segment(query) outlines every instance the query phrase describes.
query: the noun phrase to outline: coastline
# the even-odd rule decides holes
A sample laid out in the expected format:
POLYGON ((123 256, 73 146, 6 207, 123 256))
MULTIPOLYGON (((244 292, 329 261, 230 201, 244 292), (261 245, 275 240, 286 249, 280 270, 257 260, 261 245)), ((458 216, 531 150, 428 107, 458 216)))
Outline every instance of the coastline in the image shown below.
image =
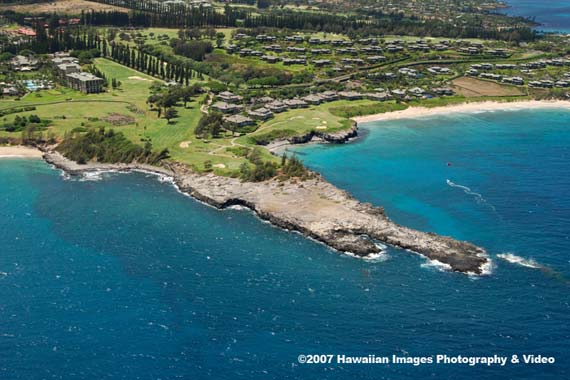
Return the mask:
MULTIPOLYGON (((372 258, 382 253, 382 244, 398 247, 424 257, 450 271, 479 275, 488 273, 492 263, 485 250, 470 243, 434 234, 414 230, 394 223, 384 212, 383 208, 360 202, 347 192, 334 186, 317 174, 315 179, 302 182, 273 180, 257 183, 242 182, 238 179, 207 174, 200 174, 193 172, 183 164, 175 162, 166 162, 160 167, 143 164, 109 164, 91 163, 80 165, 47 148, 3 147, 0 151, 12 157, 42 158, 47 162, 73 176, 95 171, 142 171, 168 177, 179 191, 201 202, 219 209, 225 209, 234 206, 243 206, 253 211, 258 217, 286 230, 298 232, 335 250, 362 258, 372 258)), ((265 147, 273 153, 290 145, 321 143, 346 143, 358 137, 358 127, 360 123, 427 117, 454 113, 487 112, 511 110, 546 109, 570 109, 570 101, 532 101, 515 102, 478 102, 432 108, 413 107, 400 111, 354 118, 354 126, 348 130, 332 134, 313 133, 273 142, 265 147)))
POLYGON ((357 122, 353 120, 353 124, 351 128, 343 131, 333 133, 319 132, 312 131, 304 135, 291 137, 292 138, 274 140, 264 147, 273 154, 279 155, 286 151, 288 146, 292 146, 318 144, 324 144, 328 143, 335 144, 341 144, 349 142, 354 139, 358 138, 359 134, 357 122))
POLYGON ((333 134, 329 135, 334 138, 325 138, 321 135, 317 134, 309 134, 294 138, 274 140, 269 145, 265 146, 272 154, 279 155, 287 151, 287 147, 320 144, 339 144, 348 143, 359 138, 361 133, 360 128, 361 124, 384 121, 408 119, 420 119, 424 117, 430 117, 443 115, 447 115, 451 113, 479 113, 501 111, 534 110, 537 109, 566 109, 570 110, 570 100, 525 100, 523 101, 511 101, 507 102, 493 101, 477 102, 457 104, 431 108, 423 107, 410 107, 404 110, 356 117, 350 118, 355 124, 351 129, 333 134))
POLYGON ((282 229, 298 232, 335 250, 362 258, 372 258, 383 252, 382 244, 391 245, 422 256, 434 262, 440 262, 447 270, 473 275, 488 275, 491 262, 485 250, 470 243, 430 233, 422 232, 396 224, 385 215, 383 208, 360 202, 345 191, 337 188, 319 176, 305 182, 272 180, 256 183, 242 182, 238 179, 218 176, 213 174, 197 174, 180 163, 165 163, 163 167, 134 164, 96 164, 80 165, 67 159, 57 152, 45 150, 44 160, 67 173, 74 175, 95 171, 143 171, 169 177, 180 192, 218 209, 224 209, 234 206, 242 206, 251 210, 260 218, 282 229))
POLYGON ((422 107, 411 107, 404 110, 378 114, 357 117, 351 118, 358 124, 364 123, 405 119, 411 119, 443 115, 451 113, 477 113, 482 112, 527 110, 542 109, 570 109, 570 101, 560 100, 527 100, 523 101, 504 102, 492 101, 467 103, 430 108, 422 107))
POLYGON ((0 146, 0 159, 5 158, 30 158, 41 159, 44 153, 39 149, 27 146, 0 146))

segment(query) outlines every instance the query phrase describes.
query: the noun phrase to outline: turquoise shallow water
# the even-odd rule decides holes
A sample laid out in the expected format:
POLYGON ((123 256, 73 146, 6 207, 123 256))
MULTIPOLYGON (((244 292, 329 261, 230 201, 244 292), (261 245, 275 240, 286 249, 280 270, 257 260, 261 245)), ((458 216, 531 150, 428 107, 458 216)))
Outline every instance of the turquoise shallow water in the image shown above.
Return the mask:
POLYGON ((30 160, 1 160, 0 169, 0 379, 348 379, 422 379, 426 378, 481 379, 563 379, 570 373, 568 361, 570 331, 569 260, 570 202, 566 195, 570 189, 568 112, 557 111, 523 112, 449 116, 441 119, 403 120, 379 126, 370 125, 366 138, 345 146, 309 146, 299 151, 306 163, 362 199, 383 205, 397 222, 474 241, 488 249, 497 263, 491 276, 478 279, 437 270, 420 257, 390 248, 387 261, 367 262, 340 255, 297 234, 285 232, 263 223, 246 211, 217 211, 183 196, 171 186, 145 174, 105 174, 97 181, 66 179, 42 162, 30 160), (556 364, 548 366, 511 365, 500 367, 376 365, 298 365, 297 354, 398 355, 506 355, 531 353, 556 356, 556 364), (546 269, 534 269, 497 260, 495 255, 504 251, 535 260, 546 269))
POLYGON ((537 29, 549 32, 557 32, 570 33, 570 1, 566 0, 509 0, 505 1, 511 6, 503 11, 510 15, 534 18, 538 22, 542 24, 537 29))

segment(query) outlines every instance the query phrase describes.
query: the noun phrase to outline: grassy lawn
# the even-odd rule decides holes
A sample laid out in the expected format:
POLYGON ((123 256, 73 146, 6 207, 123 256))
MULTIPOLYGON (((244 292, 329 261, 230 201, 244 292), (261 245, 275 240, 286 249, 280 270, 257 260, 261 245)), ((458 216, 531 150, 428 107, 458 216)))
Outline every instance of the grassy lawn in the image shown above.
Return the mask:
POLYGON ((451 96, 451 97, 427 99, 420 99, 411 101, 407 103, 409 106, 418 107, 432 108, 469 103, 488 102, 486 101, 495 102, 505 102, 503 103, 515 102, 525 100, 530 100, 531 96, 495 96, 475 97, 467 98, 459 96, 451 96))
MULTIPOLYGON (((34 114, 52 121, 49 130, 60 138, 67 132, 79 127, 103 127, 112 128, 123 133, 131 140, 142 145, 144 139, 150 139, 155 149, 169 149, 173 159, 188 164, 198 171, 204 170, 204 162, 211 161, 217 174, 229 175, 236 171, 245 160, 226 149, 234 147, 231 138, 224 138, 211 141, 197 139, 193 133, 201 116, 200 105, 201 97, 189 103, 186 108, 177 106, 179 116, 169 124, 164 118, 158 119, 156 111, 150 111, 146 101, 149 95, 149 88, 156 79, 106 59, 95 59, 95 65, 109 79, 114 78, 122 82, 120 89, 97 94, 86 94, 63 87, 28 94, 20 100, 8 99, 0 100, 0 110, 15 107, 35 106, 36 110, 7 115, 3 119, 10 122, 17 116, 27 116, 34 114), (111 113, 120 115, 131 121, 123 125, 114 125, 105 120, 111 113)), ((20 137, 20 132, 11 133, 0 130, 0 136, 20 137)), ((268 153, 263 153, 266 158, 275 159, 268 153)))
POLYGON ((248 68, 253 66, 257 68, 276 70, 277 69, 290 73, 307 71, 307 65, 292 65, 286 66, 281 62, 274 64, 267 63, 259 58, 248 57, 246 58, 235 55, 228 54, 225 50, 219 49, 215 49, 213 53, 208 56, 205 60, 205 62, 211 62, 219 64, 225 64, 231 66, 231 72, 242 72, 248 68))
MULTIPOLYGON (((165 48, 169 48, 169 41, 172 39, 177 39, 180 28, 167 28, 154 27, 150 28, 147 28, 135 31, 127 31, 126 34, 139 34, 145 39, 145 44, 152 45, 157 45, 162 44, 165 48), (164 39, 164 36, 168 36, 168 39, 164 39)), ((232 33, 238 28, 216 28, 216 32, 221 32, 225 35, 224 43, 226 46, 231 39, 232 33)), ((128 44, 132 46, 136 45, 135 41, 124 41, 120 38, 118 33, 114 41, 128 44)), ((100 28, 101 35, 106 35, 107 28, 100 28)), ((215 39, 211 41, 214 46, 216 43, 215 39)), ((171 49, 164 49, 168 52, 171 52, 171 49)), ((117 30, 121 28, 113 28, 117 30)))
POLYGON ((13 11, 22 13, 43 14, 56 13, 70 15, 80 15, 82 10, 86 11, 90 10, 103 11, 116 11, 127 12, 127 9, 95 2, 83 0, 57 0, 43 3, 17 4, 4 4, 0 5, 0 10, 5 11, 13 11))
MULTIPOLYGON (((149 88, 154 79, 144 74, 135 71, 105 59, 97 59, 95 64, 109 79, 116 78, 122 82, 121 89, 97 94, 86 94, 63 87, 26 94, 21 100, 8 99, 0 101, 0 109, 15 107, 35 106, 37 110, 16 114, 20 116, 28 116, 33 113, 43 118, 52 120, 51 131, 57 136, 62 137, 66 131, 82 126, 113 126, 101 120, 112 114, 119 114, 134 122, 114 127, 128 135, 132 135, 139 125, 149 124, 155 127, 166 124, 166 120, 159 120, 147 110, 146 100, 149 88)), ((5 117, 9 121, 17 115, 13 114, 5 117)))
POLYGON ((334 133, 351 127, 351 121, 344 117, 335 115, 331 111, 338 107, 353 107, 364 106, 366 107, 381 103, 367 100, 351 101, 340 100, 304 109, 297 109, 278 114, 272 119, 263 123, 256 131, 246 136, 240 137, 237 141, 242 144, 246 145, 251 143, 251 137, 258 137, 270 135, 274 135, 277 133, 287 133, 288 136, 297 135, 302 135, 314 131, 334 133))
POLYGON ((486 41, 482 39, 470 38, 463 39, 459 38, 458 39, 446 37, 419 37, 415 36, 395 35, 388 35, 383 38, 388 42, 392 42, 390 41, 399 40, 409 42, 414 42, 421 39, 434 42, 447 41, 453 40, 454 41, 463 41, 473 43, 483 43, 486 41))
MULTIPOLYGON (((177 105, 178 117, 169 123, 163 118, 158 118, 156 112, 150 110, 146 102, 153 82, 159 80, 106 59, 100 58, 93 63, 109 80, 116 79, 122 83, 119 89, 97 94, 85 94, 63 87, 28 94, 19 100, 9 99, 0 99, 0 110, 16 107, 35 106, 36 110, 6 115, 4 121, 11 121, 17 116, 27 116, 34 114, 51 121, 49 130, 61 139, 65 133, 79 127, 101 127, 112 128, 123 133, 133 142, 143 144, 147 139, 152 142, 154 149, 168 149, 173 159, 187 164, 197 171, 204 171, 206 161, 212 164, 215 174, 232 175, 237 173, 241 164, 247 160, 243 156, 244 148, 252 150, 256 140, 263 141, 270 137, 285 137, 305 134, 313 131, 334 133, 351 127, 350 117, 401 110, 411 106, 435 107, 483 100, 479 97, 467 98, 459 96, 426 100, 416 100, 406 103, 393 101, 381 102, 366 100, 351 101, 343 100, 277 114, 273 119, 262 123, 255 132, 239 137, 228 135, 222 138, 205 140, 196 138, 194 131, 201 117, 200 105, 205 95, 193 100, 185 107, 177 105), (109 118, 119 116, 120 122, 109 118)), ((496 97, 490 96, 484 100, 519 101, 521 97, 496 97)), ((262 155, 265 160, 280 160, 263 149, 262 155)), ((0 136, 20 137, 20 132, 10 133, 0 130, 0 136)))

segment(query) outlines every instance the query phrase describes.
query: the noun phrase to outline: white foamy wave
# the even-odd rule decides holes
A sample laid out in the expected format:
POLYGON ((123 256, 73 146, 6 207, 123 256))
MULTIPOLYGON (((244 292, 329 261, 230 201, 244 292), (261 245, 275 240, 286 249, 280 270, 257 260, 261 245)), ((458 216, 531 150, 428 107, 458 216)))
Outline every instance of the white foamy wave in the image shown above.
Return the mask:
POLYGON ((481 204, 487 206, 493 210, 495 212, 496 212, 496 208, 491 204, 479 193, 472 191, 469 187, 458 184, 455 183, 448 179, 446 181, 449 186, 455 188, 457 188, 463 190, 465 194, 473 196, 478 204, 481 204))
POLYGON ((60 177, 64 180, 67 181, 72 179, 72 176, 66 172, 65 171, 61 171, 60 173, 60 177))
POLYGON ((376 241, 374 244, 374 245, 383 251, 386 251, 388 247, 388 246, 383 244, 376 241))
POLYGON ((164 183, 168 183, 173 184, 175 183, 174 178, 170 176, 164 175, 163 176, 162 174, 157 176, 159 182, 164 183))
POLYGON ((117 171, 111 170, 87 170, 89 171, 84 171, 79 174, 81 175, 71 175, 64 171, 61 171, 61 176, 63 180, 70 181, 87 182, 91 182, 100 181, 104 179, 104 175, 108 173, 114 173, 117 171))
POLYGON ((452 271, 452 267, 449 264, 443 263, 437 260, 429 260, 425 263, 421 264, 422 269, 423 268, 430 268, 435 269, 442 272, 448 272, 452 271))
POLYGON ((230 205, 232 206, 228 206, 226 209, 230 210, 239 211, 250 211, 250 209, 244 206, 240 205, 230 205))
POLYGON ((362 258, 364 260, 370 262, 382 262, 387 261, 390 257, 388 254, 383 251, 382 252, 374 253, 362 258))
POLYGON ((494 263, 491 259, 487 257, 487 262, 480 267, 482 273, 468 272, 467 273, 468 276, 473 279, 477 279, 483 276, 490 276, 493 272, 494 267, 494 263))
POLYGON ((81 177, 79 179, 80 182, 90 182, 101 181, 103 178, 103 172, 101 171, 87 171, 82 173, 81 177))
POLYGON ((504 253, 502 254, 498 254, 497 257, 510 263, 523 266, 528 268, 537 269, 541 269, 544 267, 543 266, 532 259, 526 259, 522 257, 515 255, 511 253, 504 253))
POLYGON ((356 254, 352 252, 344 251, 344 254, 353 258, 359 259, 370 262, 381 262, 385 261, 389 259, 389 255, 383 251, 377 253, 373 253, 366 256, 361 256, 356 254))
POLYGON ((481 275, 491 275, 494 267, 494 264, 492 260, 488 258, 488 262, 481 267, 482 271, 481 275))

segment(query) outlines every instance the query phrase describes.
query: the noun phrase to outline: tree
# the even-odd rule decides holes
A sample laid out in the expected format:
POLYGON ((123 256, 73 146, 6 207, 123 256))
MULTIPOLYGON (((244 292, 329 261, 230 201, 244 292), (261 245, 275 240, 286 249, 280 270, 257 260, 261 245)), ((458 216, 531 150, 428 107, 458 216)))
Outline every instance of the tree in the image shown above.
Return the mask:
POLYGON ((269 0, 258 0, 257 2, 257 6, 259 9, 263 9, 268 8, 271 6, 271 1, 269 0))
POLYGON ((188 102, 190 101, 192 97, 199 93, 200 89, 198 86, 194 85, 192 86, 188 86, 181 89, 181 96, 184 103, 184 107, 186 107, 188 102))
POLYGON ((219 33, 216 33, 216 44, 217 48, 221 48, 223 45, 224 40, 225 38, 225 34, 221 32, 217 32, 219 33))
POLYGON ((203 115, 198 124, 194 132, 198 138, 204 138, 210 135, 215 138, 218 137, 222 130, 223 116, 221 113, 215 112, 211 112, 208 114, 203 115))
POLYGON ((170 120, 175 118, 178 116, 178 112, 176 109, 172 108, 167 108, 165 111, 164 116, 167 120, 168 123, 170 123, 170 120))

